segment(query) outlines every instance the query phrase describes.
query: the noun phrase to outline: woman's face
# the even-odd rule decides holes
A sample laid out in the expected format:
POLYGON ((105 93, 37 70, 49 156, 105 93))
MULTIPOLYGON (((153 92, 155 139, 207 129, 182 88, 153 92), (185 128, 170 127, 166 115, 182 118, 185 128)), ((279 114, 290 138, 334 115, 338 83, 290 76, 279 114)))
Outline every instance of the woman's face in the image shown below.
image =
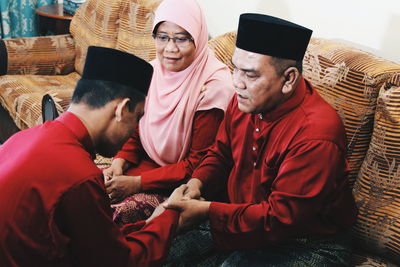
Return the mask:
POLYGON ((176 24, 171 22, 165 21, 160 24, 155 34, 155 40, 156 46, 157 56, 159 60, 165 69, 169 71, 177 72, 181 71, 185 69, 194 61, 195 57, 196 48, 193 40, 189 33, 184 29, 176 24))

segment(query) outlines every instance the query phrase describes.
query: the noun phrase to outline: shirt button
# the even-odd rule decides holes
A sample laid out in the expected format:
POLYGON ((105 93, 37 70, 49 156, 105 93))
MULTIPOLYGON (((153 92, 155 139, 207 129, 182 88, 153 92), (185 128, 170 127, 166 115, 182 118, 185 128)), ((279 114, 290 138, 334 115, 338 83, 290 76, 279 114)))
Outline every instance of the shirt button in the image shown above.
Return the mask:
POLYGON ((255 151, 256 149, 255 145, 254 147, 253 145, 252 150, 255 151))
POLYGON ((260 132, 260 129, 258 128, 255 129, 256 132, 260 132))
POLYGON ((259 118, 262 119, 263 119, 263 118, 262 114, 259 114, 259 118))
POLYGON ((256 166, 256 162, 253 163, 254 167, 256 166))

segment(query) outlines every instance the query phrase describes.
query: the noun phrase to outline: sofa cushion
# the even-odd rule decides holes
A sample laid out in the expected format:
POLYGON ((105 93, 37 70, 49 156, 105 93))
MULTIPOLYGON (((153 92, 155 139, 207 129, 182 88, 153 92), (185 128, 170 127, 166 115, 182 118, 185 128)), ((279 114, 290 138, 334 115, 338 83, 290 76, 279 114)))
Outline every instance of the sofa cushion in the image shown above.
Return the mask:
POLYGON ((371 142, 365 159, 362 166, 354 188, 354 195, 359 208, 359 213, 354 231, 358 245, 370 251, 392 260, 400 265, 400 161, 400 65, 398 65, 398 74, 393 76, 380 90, 377 105, 375 117, 375 124, 371 142))
POLYGON ((88 0, 83 4, 82 4, 73 17, 70 27, 71 33, 75 41, 76 56, 75 63, 75 70, 81 75, 82 73, 87 51, 88 46, 93 45, 115 48, 117 41, 117 37, 119 26, 119 15, 122 4, 126 0, 110 0, 104 1, 92 0, 88 0))
POLYGON ((351 186, 353 186, 368 148, 374 123, 374 115, 379 89, 388 85, 388 80, 398 68, 398 65, 382 59, 344 44, 330 40, 316 38, 312 38, 303 61, 303 74, 314 86, 318 90, 322 97, 334 107, 340 116, 345 126, 347 135, 349 163, 351 168, 349 176, 351 186))
POLYGON ((233 67, 231 59, 235 49, 236 36, 236 32, 235 31, 233 32, 229 32, 216 37, 211 39, 208 43, 210 48, 214 51, 216 57, 223 63, 229 67, 231 71, 233 71, 233 67))
POLYGON ((147 1, 126 1, 122 3, 119 16, 119 23, 120 25, 117 38, 116 50, 117 49, 136 55, 147 61, 153 60, 155 58, 156 54, 154 41, 152 37, 152 29, 154 17, 154 12, 162 0, 145 0, 147 1), (140 4, 136 3, 140 2, 140 4))
POLYGON ((42 123, 41 103, 42 99, 45 94, 50 94, 56 102, 56 106, 59 113, 63 112, 69 104, 71 97, 71 95, 77 81, 81 77, 75 72, 67 75, 54 75, 50 76, 32 75, 6 75, 1 77, 0 82, 0 101, 4 107, 8 110, 15 123, 20 129, 24 129, 32 127, 42 123))

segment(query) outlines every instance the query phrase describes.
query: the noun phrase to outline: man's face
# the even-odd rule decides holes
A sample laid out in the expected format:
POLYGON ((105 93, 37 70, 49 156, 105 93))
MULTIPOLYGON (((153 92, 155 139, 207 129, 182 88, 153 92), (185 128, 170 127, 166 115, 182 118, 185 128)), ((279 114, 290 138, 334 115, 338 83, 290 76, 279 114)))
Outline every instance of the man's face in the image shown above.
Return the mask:
POLYGON ((233 84, 237 94, 238 106, 240 110, 246 113, 251 113, 255 114, 268 112, 274 109, 284 101, 285 95, 281 92, 285 81, 284 75, 279 76, 269 61, 271 57, 266 55, 259 54, 236 48, 232 60, 234 66, 233 79, 233 84))
POLYGON ((99 140, 97 147, 97 152, 101 155, 107 157, 113 157, 120 150, 127 140, 131 137, 137 126, 138 122, 142 116, 144 111, 144 101, 137 103, 134 111, 130 111, 126 108, 122 116, 120 121, 112 120, 109 126, 99 140))

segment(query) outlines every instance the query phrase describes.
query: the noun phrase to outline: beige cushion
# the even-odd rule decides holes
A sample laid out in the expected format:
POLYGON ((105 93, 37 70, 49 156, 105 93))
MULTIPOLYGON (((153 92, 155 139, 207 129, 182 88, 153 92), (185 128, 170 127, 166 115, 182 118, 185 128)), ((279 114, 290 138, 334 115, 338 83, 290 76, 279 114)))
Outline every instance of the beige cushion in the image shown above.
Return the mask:
POLYGON ((376 106, 376 101, 379 90, 388 85, 388 80, 395 72, 399 70, 399 65, 395 64, 341 43, 324 39, 312 38, 303 61, 303 74, 314 86, 326 101, 330 103, 336 110, 340 116, 345 126, 346 130, 348 146, 349 160, 351 171, 349 176, 351 185, 355 184, 354 183, 368 148, 374 124, 374 114, 376 106))
POLYGON ((118 32, 116 49, 136 55, 147 61, 154 59, 156 55, 154 41, 152 37, 152 29, 154 17, 154 12, 161 1, 159 0, 148 0, 146 1, 139 1, 144 5, 139 5, 134 1, 126 1, 122 3, 119 16, 119 21, 120 27, 118 32))
POLYGON ((59 113, 63 112, 69 104, 71 97, 71 93, 77 81, 81 77, 75 72, 68 75, 53 75, 49 76, 35 75, 6 75, 1 77, 0 82, 0 100, 5 108, 10 111, 13 111, 13 118, 15 123, 20 129, 24 129, 32 127, 42 123, 41 106, 42 97, 46 94, 50 94, 55 100, 57 109, 59 113))
POLYGON ((117 40, 117 36, 119 27, 119 22, 118 18, 120 10, 121 4, 125 0, 109 0, 105 1, 93 0, 88 0, 78 8, 71 22, 70 29, 73 38, 74 36, 76 53, 75 66, 76 71, 81 75, 83 70, 85 60, 87 51, 87 47, 91 45, 115 48, 117 40))
POLYGON ((359 208, 359 213, 354 231, 357 240, 358 246, 380 255, 400 264, 400 164, 400 66, 398 66, 398 74, 392 77, 385 85, 380 88, 378 103, 375 116, 375 124, 370 146, 364 162, 362 166, 354 188, 354 195, 359 208))

